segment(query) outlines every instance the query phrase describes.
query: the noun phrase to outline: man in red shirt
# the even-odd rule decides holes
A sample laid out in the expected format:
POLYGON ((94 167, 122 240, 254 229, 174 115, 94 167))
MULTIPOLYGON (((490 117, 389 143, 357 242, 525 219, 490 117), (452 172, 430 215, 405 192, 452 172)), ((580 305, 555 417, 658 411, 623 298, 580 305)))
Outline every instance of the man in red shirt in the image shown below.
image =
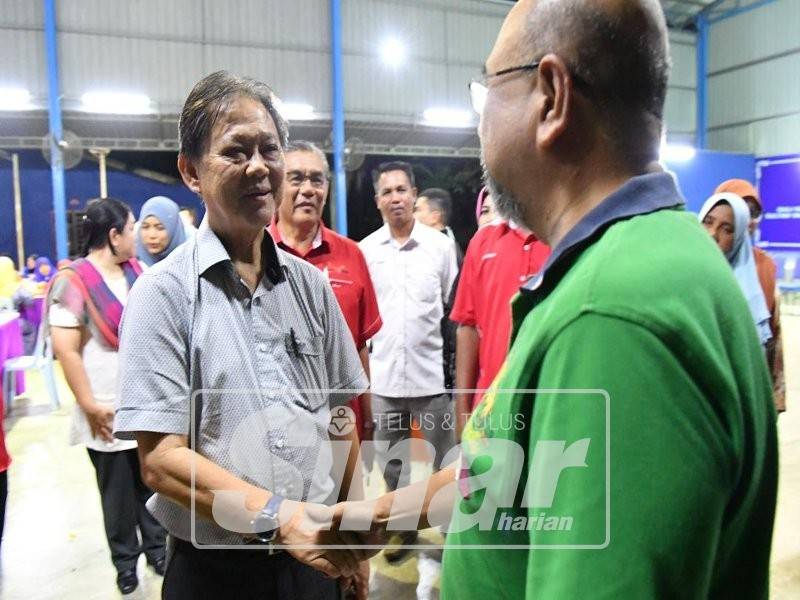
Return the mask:
MULTIPOLYGON (((497 220, 480 228, 470 242, 464 259, 454 305, 449 318, 459 324, 456 340, 456 388, 460 390, 473 389, 482 390, 489 387, 503 363, 509 348, 511 325, 511 299, 526 280, 540 270, 549 256, 551 250, 530 232, 515 223, 497 220)), ((480 391, 476 393, 460 392, 456 394, 456 431, 458 439, 471 412, 484 395, 480 391)))
MULTIPOLYGON (((332 287, 359 353, 364 370, 369 376, 369 364, 367 342, 382 326, 376 297, 363 254, 355 242, 328 229, 321 220, 329 188, 329 167, 324 153, 311 142, 296 141, 289 144, 285 151, 285 175, 282 197, 269 231, 275 242, 280 248, 318 267, 326 276, 332 287)), ((374 426, 369 391, 350 403, 356 415, 359 439, 371 439, 374 426)))

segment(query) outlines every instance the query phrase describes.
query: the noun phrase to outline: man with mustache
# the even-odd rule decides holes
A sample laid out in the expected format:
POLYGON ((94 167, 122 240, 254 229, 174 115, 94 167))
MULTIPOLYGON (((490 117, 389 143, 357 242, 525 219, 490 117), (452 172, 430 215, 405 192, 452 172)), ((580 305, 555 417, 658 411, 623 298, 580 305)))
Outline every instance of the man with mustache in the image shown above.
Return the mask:
MULTIPOLYGON (((455 243, 437 230, 415 220, 413 211, 417 195, 411 164, 397 161, 382 164, 373 173, 376 204, 384 220, 383 226, 362 240, 360 246, 365 255, 385 324, 374 338, 370 361, 373 407, 376 418, 375 442, 388 442, 388 452, 377 445, 376 454, 389 490, 408 484, 409 455, 400 444, 410 439, 411 420, 416 418, 424 438, 433 445, 434 467, 437 471, 445 454, 454 444, 452 404, 444 384, 441 324, 445 306, 457 274, 455 243), (402 473, 400 461, 389 459, 397 453, 403 454, 402 473)), ((398 562, 409 555, 406 548, 386 552, 387 561, 398 562)), ((414 543, 417 534, 413 531, 401 536, 406 545, 414 543)))
MULTIPOLYGON (((313 143, 305 141, 289 142, 285 152, 285 177, 282 196, 269 232, 279 247, 311 263, 321 270, 330 283, 354 340, 364 369, 369 374, 369 358, 367 343, 382 326, 377 301, 365 259, 357 243, 327 228, 322 219, 330 185, 330 170, 324 153, 313 143)), ((369 391, 349 404, 355 415, 360 440, 372 440, 374 425, 369 391)))
MULTIPOLYGON (((481 78, 471 84, 473 105, 481 116, 479 134, 490 185, 501 217, 523 224, 554 250, 542 270, 523 285, 513 302, 512 347, 496 380, 463 431, 463 464, 436 473, 428 484, 419 525, 427 525, 446 491, 454 492, 456 470, 463 472, 443 560, 442 597, 463 600, 490 598, 763 598, 769 595, 769 562, 777 483, 776 420, 766 362, 746 302, 721 252, 685 208, 673 178, 657 166, 669 65, 667 27, 657 0, 522 0, 509 11, 481 78)), ((421 498, 425 489, 391 493, 377 503, 372 532, 393 522, 399 505, 421 498)))

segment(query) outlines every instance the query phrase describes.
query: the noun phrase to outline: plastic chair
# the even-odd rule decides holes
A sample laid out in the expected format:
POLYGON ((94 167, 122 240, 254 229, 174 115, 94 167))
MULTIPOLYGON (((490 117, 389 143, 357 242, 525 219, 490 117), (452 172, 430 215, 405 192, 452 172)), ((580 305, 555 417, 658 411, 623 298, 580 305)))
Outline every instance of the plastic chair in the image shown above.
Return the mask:
POLYGON ((33 354, 15 357, 6 360, 3 367, 3 395, 5 399, 7 413, 16 394, 16 372, 38 369, 43 378, 50 398, 51 406, 55 409, 60 408, 53 364, 53 352, 50 337, 44 319, 40 324, 37 334, 36 342, 33 354))

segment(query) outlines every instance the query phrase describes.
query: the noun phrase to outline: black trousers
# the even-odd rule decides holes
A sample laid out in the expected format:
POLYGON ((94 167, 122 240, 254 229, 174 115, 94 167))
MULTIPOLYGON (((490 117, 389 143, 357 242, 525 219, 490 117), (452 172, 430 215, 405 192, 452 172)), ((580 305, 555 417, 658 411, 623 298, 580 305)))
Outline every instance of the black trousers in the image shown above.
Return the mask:
POLYGON ((141 479, 137 449, 114 452, 100 452, 88 448, 89 456, 94 466, 101 497, 105 530, 113 564, 119 572, 135 568, 139 556, 143 551, 151 564, 165 555, 165 544, 166 532, 146 508, 145 503, 153 493, 141 479), (141 535, 141 545, 137 534, 137 525, 141 535))
POLYGON ((269 555, 263 550, 216 550, 198 549, 188 542, 170 536, 170 548, 167 568, 162 587, 162 600, 271 600, 337 600, 341 597, 338 582, 301 563, 285 552, 269 555))

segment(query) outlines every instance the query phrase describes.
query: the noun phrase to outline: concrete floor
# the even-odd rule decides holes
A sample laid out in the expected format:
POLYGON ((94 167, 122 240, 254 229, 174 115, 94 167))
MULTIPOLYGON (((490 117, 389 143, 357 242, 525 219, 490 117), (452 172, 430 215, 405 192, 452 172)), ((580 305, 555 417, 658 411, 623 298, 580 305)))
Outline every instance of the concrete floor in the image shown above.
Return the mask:
MULTIPOLYGON (((59 373, 63 407, 54 413, 50 411, 41 383, 32 372, 28 377, 27 397, 17 400, 5 423, 8 449, 13 459, 9 480, 9 495, 0 569, 0 598, 10 600, 103 600, 119 597, 103 531, 100 504, 92 467, 84 448, 67 446, 68 419, 74 403, 59 373)), ((779 497, 772 558, 771 597, 778 600, 800 599, 800 307, 794 315, 791 310, 784 312, 785 349, 789 411, 779 418, 779 429, 781 457, 779 497)), ((399 567, 389 567, 380 555, 373 559, 372 591, 369 598, 399 600, 416 598, 417 559, 413 558, 399 567)), ((140 586, 130 599, 159 599, 161 580, 145 565, 143 556, 139 563, 140 586)), ((370 488, 376 492, 381 478, 373 472, 370 488)), ((429 533, 425 536, 432 541, 439 536, 429 533)))

